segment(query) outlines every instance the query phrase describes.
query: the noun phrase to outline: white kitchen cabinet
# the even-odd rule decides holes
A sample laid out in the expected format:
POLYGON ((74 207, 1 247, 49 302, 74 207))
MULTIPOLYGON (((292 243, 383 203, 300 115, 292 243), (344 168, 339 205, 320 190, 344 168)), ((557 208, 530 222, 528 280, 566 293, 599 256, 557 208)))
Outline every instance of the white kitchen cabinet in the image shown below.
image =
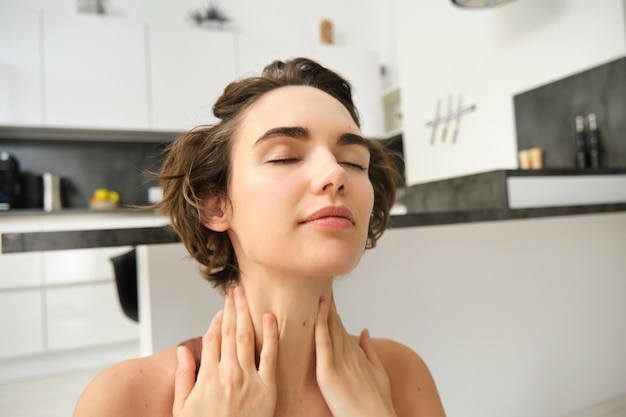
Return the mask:
POLYGON ((311 46, 307 46, 295 41, 287 39, 276 39, 262 38, 257 36, 243 35, 237 35, 237 74, 241 77, 246 77, 260 74, 263 68, 275 60, 284 60, 296 57, 303 56, 313 58, 315 55, 315 48, 311 46))
POLYGON ((44 64, 45 72, 45 124, 50 127, 78 127, 124 129, 149 129, 148 88, 144 24, 135 21, 90 15, 78 15, 45 13, 43 17, 44 64))
POLYGON ((395 5, 400 81, 402 94, 403 134, 408 184, 421 183, 499 169, 514 169, 518 167, 515 122, 514 95, 624 56, 626 44, 623 0, 604 0, 600 8, 598 3, 585 0, 571 0, 559 3, 543 2, 541 6, 531 1, 518 1, 504 6, 482 10, 476 13, 456 7, 449 1, 436 1, 426 7, 414 0, 396 0, 395 5), (452 126, 448 130, 445 116, 472 105, 476 106, 460 118, 456 139, 452 140, 452 126), (438 114, 440 122, 435 129, 431 123, 438 114))
POLYGON ((40 126, 43 122, 42 105, 41 48, 39 39, 40 27, 40 14, 35 12, 14 11, 9 9, 0 8, 0 125, 25 125, 40 126))
POLYGON ((277 59, 284 60, 301 56, 311 58, 337 72, 344 77, 351 83, 353 90, 353 99, 361 116, 362 131, 366 135, 374 137, 384 137, 384 125, 382 95, 382 83, 377 55, 373 52, 334 46, 325 46, 321 45, 313 46, 287 40, 273 40, 250 36, 240 35, 237 40, 238 75, 243 76, 258 75, 266 65, 277 59))
MULTIPOLYGON (((42 268, 43 282, 46 286, 64 284, 76 284, 101 281, 112 281, 114 277, 113 267, 110 258, 120 255, 130 250, 131 246, 99 248, 91 248, 42 252, 42 268)), ((53 217, 43 221, 42 231, 96 230, 100 229, 113 229, 143 227, 158 227, 167 224, 167 219, 162 216, 149 215, 134 215, 124 216, 103 213, 102 215, 85 214, 68 217, 53 217)))
MULTIPOLYGON (((35 252, 33 253, 0 254, 0 290, 36 287, 42 285, 41 272, 41 253, 35 252)), ((39 222, 35 221, 22 220, 14 218, 0 218, 0 233, 29 232, 34 232, 39 231, 41 226, 39 222)))
POLYGON ((158 24, 151 24, 148 29, 149 58, 150 63, 152 128, 158 130, 179 130, 184 131, 201 124, 210 124, 216 121, 212 113, 212 106, 227 84, 235 79, 236 74, 235 63, 235 37, 232 33, 212 31, 196 28, 158 24))
MULTIPOLYGON (((113 266, 111 258, 129 251, 131 246, 118 247, 66 250, 42 252, 43 282, 45 286, 47 343, 48 351, 58 351, 114 344, 138 340, 138 325, 125 316, 119 302, 113 266)), ((70 219, 56 219, 46 222, 43 228, 47 231, 60 230, 72 230, 105 229, 162 225, 165 220, 159 216, 103 216, 97 219, 87 215, 74 217, 70 219)))
MULTIPOLYGON (((78 348, 82 352, 71 361, 72 370, 111 359, 104 353, 108 348, 114 353, 121 346, 132 345, 138 341, 138 325, 125 316, 119 304, 111 257, 127 252, 131 247, 119 247, 6 254, 0 254, 0 333, 3 337, 0 346, 0 359, 11 359, 0 363, 0 380, 10 380, 21 375, 11 364, 18 361, 37 363, 29 375, 36 376, 38 371, 44 374, 52 369, 58 372, 66 369, 56 363, 60 354, 69 355, 78 348)), ((150 214, 90 214, 25 216, 0 215, 0 233, 151 227, 157 227, 168 223, 164 217, 150 214)))
POLYGON ((98 283, 63 287, 47 288, 45 292, 46 312, 47 346, 49 351, 54 351, 90 347, 137 340, 139 336, 139 332, 137 324, 124 316, 118 301, 115 283, 111 282, 98 283))
POLYGON ((35 287, 41 285, 41 253, 33 252, 35 253, 24 253, 0 255, 0 271, 2 271, 0 278, 0 289, 35 287))
POLYGON ((40 289, 23 290, 6 292, 0 292, 0 333, 2 337, 2 343, 0 343, 0 359, 12 357, 40 354, 44 352, 43 310, 42 294, 40 289))
POLYGON ((385 134, 383 108, 382 83, 378 58, 375 52, 363 51, 335 46, 317 46, 315 56, 320 63, 336 71, 351 83, 354 102, 360 114, 362 133, 368 136, 375 137, 383 137, 385 134))
POLYGON ((48 12, 3 12, 0 16, 0 124, 17 125, 110 129, 185 131, 197 125, 215 123, 212 106, 227 84, 238 77, 257 74, 273 60, 305 56, 315 59, 346 76, 354 86, 354 99, 362 115, 364 134, 379 137, 384 133, 381 86, 378 61, 374 53, 332 46, 317 46, 284 39, 280 40, 157 23, 145 24, 141 22, 107 16, 83 15, 48 12))
POLYGON ((92 282, 105 281, 114 281, 114 275, 113 266, 110 258, 129 251, 132 247, 118 247, 114 248, 107 248, 85 249, 54 251, 42 252, 43 276, 43 282, 47 285, 51 285, 92 282))

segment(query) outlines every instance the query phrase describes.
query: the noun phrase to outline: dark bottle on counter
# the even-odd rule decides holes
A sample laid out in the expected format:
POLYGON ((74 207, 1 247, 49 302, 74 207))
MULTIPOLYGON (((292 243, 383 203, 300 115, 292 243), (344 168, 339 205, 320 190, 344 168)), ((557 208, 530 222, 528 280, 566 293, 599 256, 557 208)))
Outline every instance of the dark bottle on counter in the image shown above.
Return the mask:
POLYGON ((583 116, 578 116, 575 118, 576 136, 576 155, 575 160, 576 168, 586 168, 588 164, 587 163, 587 157, 585 135, 585 131, 584 120, 583 116))
POLYGON ((601 164, 601 157, 600 142, 597 123, 596 115, 592 113, 587 116, 588 125, 589 129, 588 141, 589 153, 590 164, 591 168, 600 168, 601 164))

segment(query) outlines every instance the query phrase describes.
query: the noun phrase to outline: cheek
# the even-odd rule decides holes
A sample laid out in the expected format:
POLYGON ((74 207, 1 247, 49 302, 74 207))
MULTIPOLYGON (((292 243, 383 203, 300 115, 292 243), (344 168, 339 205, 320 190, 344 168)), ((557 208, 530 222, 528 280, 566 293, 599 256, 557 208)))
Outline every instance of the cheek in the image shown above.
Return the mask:
POLYGON ((250 176, 240 177, 233 188, 231 196, 231 200, 235 209, 234 224, 241 224, 242 220, 248 222, 257 222, 257 227, 263 227, 271 220, 275 220, 279 214, 285 211, 290 213, 296 200, 298 185, 295 176, 287 176, 283 178, 269 177, 257 174, 250 176))
POLYGON ((373 187, 368 180, 367 183, 361 184, 358 188, 354 190, 357 197, 356 201, 361 217, 365 220, 361 223, 366 235, 369 228, 370 219, 373 210, 374 202, 374 192, 373 187))
POLYGON ((362 196, 363 204, 366 208, 367 206, 367 211, 371 213, 373 209, 374 201, 374 190, 372 184, 368 180, 367 182, 360 191, 362 191, 358 194, 362 196))

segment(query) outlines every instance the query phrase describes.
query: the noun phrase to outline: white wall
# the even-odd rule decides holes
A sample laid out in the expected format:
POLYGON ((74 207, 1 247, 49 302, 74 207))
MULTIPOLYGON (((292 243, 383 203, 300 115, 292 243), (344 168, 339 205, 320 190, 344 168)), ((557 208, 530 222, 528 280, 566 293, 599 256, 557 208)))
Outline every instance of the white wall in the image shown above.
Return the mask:
POLYGON ((361 264, 348 276, 339 279, 335 286, 339 311, 346 326, 353 334, 368 326, 373 337, 389 337, 409 345, 419 353, 429 366, 438 386, 448 417, 556 417, 626 393, 626 226, 626 213, 603 214, 396 229, 388 230, 375 249, 366 252, 361 264))
POLYGON ((463 10, 456 7, 448 0, 396 0, 397 39, 407 166, 407 180, 409 184, 496 169, 517 167, 513 96, 518 93, 598 65, 626 54, 624 0, 519 0, 504 6, 482 10, 463 10), (447 141, 442 143, 440 134, 435 145, 430 146, 431 130, 424 125, 435 116, 437 98, 443 99, 441 112, 447 111, 447 96, 453 94, 455 108, 460 93, 465 104, 476 104, 477 110, 462 117, 457 142, 452 146, 449 131, 447 141))
MULTIPOLYGON (((215 1, 232 20, 228 28, 243 34, 260 36, 266 38, 287 38, 310 44, 319 44, 319 25, 322 19, 329 18, 334 22, 336 44, 356 49, 376 51, 379 56, 382 64, 389 68, 388 76, 383 79, 383 87, 397 83, 397 64, 395 52, 395 41, 392 21, 393 17, 392 6, 385 0, 343 0, 339 2, 330 0, 312 1, 274 0, 270 2, 247 0, 215 1)), ((187 21, 188 15, 194 10, 204 8, 209 4, 209 0, 109 0, 105 2, 109 14, 113 16, 156 22, 178 23, 187 21)), ((0 6, 73 12, 79 0, 0 0, 0 6)))

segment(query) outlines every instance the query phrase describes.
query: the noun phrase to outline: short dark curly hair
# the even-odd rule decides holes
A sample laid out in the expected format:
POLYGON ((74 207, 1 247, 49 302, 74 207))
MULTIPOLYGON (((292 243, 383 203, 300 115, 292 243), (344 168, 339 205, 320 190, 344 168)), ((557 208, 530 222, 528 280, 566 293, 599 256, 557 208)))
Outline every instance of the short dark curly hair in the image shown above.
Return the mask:
MULTIPOLYGON (((286 86, 310 86, 324 91, 339 101, 348 111, 355 123, 360 126, 358 111, 352 102, 352 91, 349 82, 336 73, 307 58, 296 58, 285 62, 276 61, 265 68, 260 76, 246 78, 230 83, 213 106, 213 113, 220 121, 214 125, 198 127, 184 134, 166 148, 167 155, 160 171, 154 175, 161 183, 163 190, 163 200, 154 206, 160 213, 168 216, 173 227, 192 257, 203 266, 203 276, 223 291, 239 279, 237 258, 227 232, 216 232, 204 226, 201 214, 203 200, 215 196, 228 200, 232 142, 246 109, 270 91, 286 86)), ((366 248, 373 248, 388 224, 391 209, 395 200, 396 186, 400 177, 387 151, 378 141, 369 139, 368 143, 370 154, 369 178, 374 188, 374 205, 369 226, 366 248)))

